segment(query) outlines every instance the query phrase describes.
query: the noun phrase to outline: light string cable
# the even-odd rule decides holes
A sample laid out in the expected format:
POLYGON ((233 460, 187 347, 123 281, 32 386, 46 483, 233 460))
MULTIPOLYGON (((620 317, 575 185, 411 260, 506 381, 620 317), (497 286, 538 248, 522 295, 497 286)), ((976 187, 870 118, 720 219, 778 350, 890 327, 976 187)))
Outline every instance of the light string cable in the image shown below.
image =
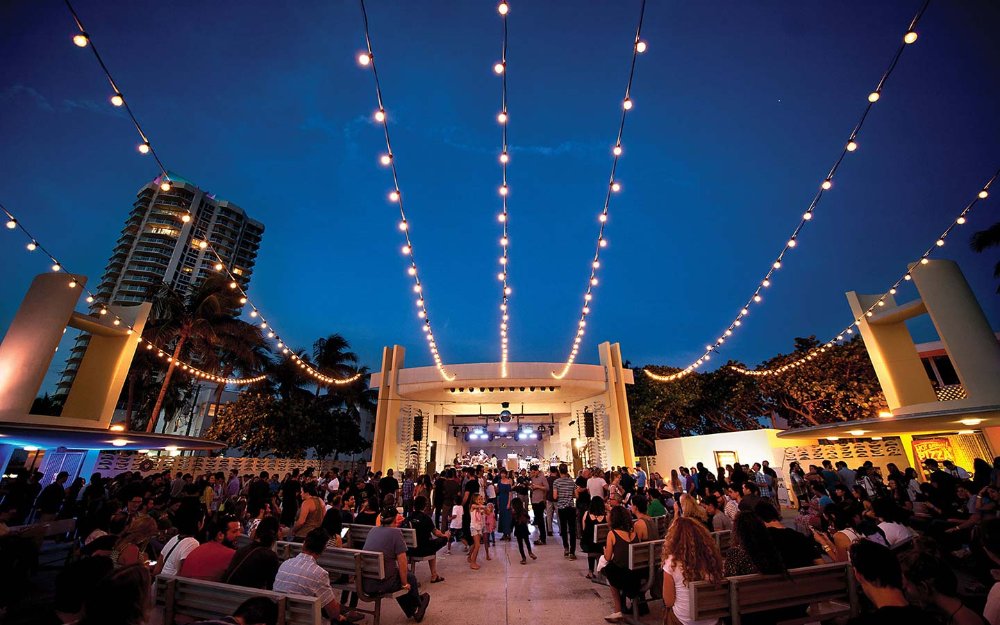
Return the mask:
MULTIPOLYGON (((113 106, 123 107, 128 113, 142 140, 139 146, 139 153, 153 155, 161 172, 160 189, 165 192, 171 190, 170 178, 168 172, 145 133, 139 124, 112 75, 97 50, 91 37, 87 32, 81 20, 68 0, 64 0, 80 32, 72 38, 77 47, 90 47, 114 92, 110 100, 113 106)), ((291 359, 310 377, 324 384, 349 384, 360 378, 360 373, 344 378, 336 378, 324 374, 315 367, 299 358, 292 350, 288 350, 285 344, 277 335, 273 328, 265 334, 275 340, 278 348, 291 359)), ((213 247, 210 251, 217 259, 216 266, 217 271, 225 270, 231 281, 230 287, 239 289, 242 295, 241 303, 245 304, 249 302, 246 292, 233 275, 227 265, 213 247)), ((251 317, 256 317, 260 314, 259 307, 251 303, 251 317)), ((181 216, 181 222, 188 223, 193 217, 189 211, 181 216)), ((203 250, 211 246, 210 242, 203 240, 198 243, 199 248, 203 250)))
POLYGON ((919 262, 910 267, 894 282, 890 288, 875 301, 849 325, 824 344, 812 348, 803 356, 774 368, 761 368, 750 370, 740 366, 730 365, 731 370, 750 376, 768 376, 777 375, 802 365, 818 357, 854 333, 854 327, 859 327, 864 317, 872 317, 879 308, 884 307, 887 299, 896 294, 899 287, 906 282, 911 280, 914 272, 921 266, 927 264, 934 251, 944 246, 948 237, 954 229, 967 223, 969 214, 976 206, 980 200, 985 200, 989 195, 990 188, 1000 175, 1000 168, 994 174, 981 188, 976 195, 921 256, 919 262))
POLYGON ((605 234, 612 194, 620 192, 621 184, 616 178, 618 163, 623 152, 622 143, 626 117, 633 107, 633 101, 631 97, 633 81, 636 67, 637 57, 647 49, 647 43, 641 39, 641 34, 646 4, 646 0, 642 0, 640 8, 628 78, 616 140, 612 148, 613 157, 610 176, 603 206, 598 218, 599 228, 595 252, 591 264, 588 282, 584 293, 582 309, 570 352, 561 371, 550 373, 555 379, 562 379, 567 375, 578 354, 579 348, 585 334, 586 320, 591 311, 591 303, 593 299, 593 292, 598 283, 597 272, 600 266, 600 253, 608 244, 605 234))
POLYGON ((832 188, 834 178, 846 156, 859 148, 858 139, 865 123, 875 103, 879 101, 889 78, 897 66, 904 49, 917 40, 916 28, 930 1, 924 0, 905 32, 899 45, 889 64, 878 81, 874 90, 869 93, 865 107, 834 163, 822 181, 815 195, 779 253, 744 305, 721 335, 712 343, 706 345, 703 355, 675 373, 664 375, 657 374, 646 369, 645 373, 652 379, 663 382, 673 381, 690 374, 710 360, 713 352, 717 353, 719 349, 734 332, 740 328, 753 306, 761 304, 763 300, 762 292, 771 285, 775 273, 782 267, 789 252, 797 246, 800 233, 811 220, 825 193, 832 188))
POLYGON ((509 227, 507 170, 509 161, 508 138, 508 120, 507 61, 509 3, 502 0, 497 9, 503 22, 503 34, 501 60, 493 66, 494 72, 501 77, 501 109, 497 116, 497 120, 501 127, 501 135, 502 143, 499 157, 502 175, 502 184, 499 190, 503 208, 497 218, 502 226, 502 235, 500 241, 501 250, 499 279, 501 283, 501 321, 500 325, 501 377, 508 377, 508 339, 510 308, 509 300, 512 290, 509 281, 509 227))
MULTIPOLYGON (((6 217, 6 229, 19 231, 28 239, 26 249, 29 253, 39 251, 50 259, 52 272, 65 273, 69 279, 67 283, 68 288, 73 289, 81 288, 87 294, 86 303, 93 305, 99 319, 110 317, 112 326, 116 328, 124 328, 126 335, 136 334, 133 324, 122 318, 107 306, 96 302, 97 298, 95 292, 83 285, 79 274, 70 272, 61 261, 33 235, 13 213, 0 203, 0 209, 6 217)), ((213 374, 198 368, 172 355, 169 349, 160 346, 151 340, 136 335, 137 343, 145 343, 147 350, 156 350, 156 355, 167 363, 175 365, 175 369, 197 378, 214 382, 235 385, 248 385, 263 381, 268 376, 264 375, 242 378, 224 377, 213 374)))
POLYGON ((367 50, 358 54, 358 61, 361 66, 371 68, 378 107, 374 115, 375 121, 381 124, 387 151, 380 156, 379 162, 390 170, 392 176, 393 188, 388 195, 388 199, 398 207, 400 218, 398 226, 405 242, 401 249, 402 253, 409 261, 407 271, 413 280, 413 291, 417 298, 415 302, 418 310, 417 317, 422 320, 422 329, 439 375, 446 381, 454 381, 455 375, 449 375, 444 366, 432 328, 423 283, 418 272, 413 245, 410 234, 410 223, 404 210, 403 197, 400 187, 395 155, 392 147, 385 105, 380 81, 377 70, 370 31, 369 22, 364 0, 359 0, 362 13, 366 46, 367 50))
MULTIPOLYGON (((109 100, 113 106, 123 108, 126 112, 140 137, 141 141, 137 148, 140 153, 152 155, 161 173, 161 187, 165 192, 170 189, 170 178, 167 170, 157 153, 148 136, 137 119, 118 85, 97 49, 78 15, 69 0, 63 0, 79 31, 72 39, 75 45, 81 48, 89 47, 111 87, 113 92, 109 100)), ((186 224, 190 219, 190 214, 186 214, 183 219, 186 224)))

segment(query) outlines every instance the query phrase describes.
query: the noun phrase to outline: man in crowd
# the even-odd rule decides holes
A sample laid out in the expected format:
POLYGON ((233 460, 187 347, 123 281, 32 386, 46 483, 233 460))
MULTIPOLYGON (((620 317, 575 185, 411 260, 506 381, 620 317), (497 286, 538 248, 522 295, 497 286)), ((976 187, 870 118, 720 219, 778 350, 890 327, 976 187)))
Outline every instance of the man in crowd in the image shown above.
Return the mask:
POLYGON ((175 499, 181 497, 186 483, 183 472, 179 471, 176 474, 175 479, 170 482, 170 498, 175 499))
POLYGON ((37 519, 38 522, 48 522, 54 520, 58 514, 62 506, 65 499, 66 493, 64 485, 68 479, 69 475, 67 471, 62 471, 57 475, 55 480, 44 489, 38 497, 36 504, 38 514, 37 519))
POLYGON ((238 497, 242 486, 237 468, 232 468, 230 474, 224 493, 224 497, 228 499, 238 497))
POLYGON ((854 568, 854 574, 864 593, 876 607, 876 611, 850 619, 849 625, 882 625, 900 623, 911 625, 929 625, 937 622, 928 612, 910 605, 903 591, 903 583, 900 563, 891 550, 870 540, 859 540, 850 546, 850 560, 854 568))
POLYGON ((739 510, 745 510, 752 511, 761 498, 759 494, 760 490, 756 482, 747 481, 743 485, 743 495, 738 504, 739 510))
POLYGON ((576 559, 575 553, 576 547, 576 510, 574 504, 574 496, 577 492, 578 488, 575 482, 569 475, 567 465, 563 462, 559 467, 559 477, 555 480, 553 487, 556 497, 556 503, 560 532, 564 548, 564 556, 572 560, 576 559))
POLYGON ((648 477, 646 472, 644 471, 639 463, 636 463, 636 486, 639 493, 644 493, 647 486, 647 481, 648 477))
POLYGON ((342 623, 356 622, 363 619, 363 615, 356 612, 342 614, 341 607, 330 584, 330 574, 316 563, 316 559, 323 554, 330 536, 320 527, 309 532, 305 538, 300 554, 283 562, 279 567, 273 586, 275 592, 317 597, 332 623, 342 623))
POLYGON ((841 483, 843 483, 847 488, 848 492, 852 491, 856 482, 856 473, 848 467, 847 463, 843 461, 838 461, 836 464, 837 470, 836 472, 839 477, 841 483))
POLYGON ((220 519, 211 526, 208 533, 210 539, 189 553, 182 563, 179 576, 210 581, 221 581, 235 554, 235 541, 241 533, 241 527, 239 522, 236 518, 227 516, 220 519))
POLYGON ((539 537, 535 542, 536 545, 546 545, 547 532, 545 522, 545 509, 549 494, 549 483, 546 477, 542 475, 537 465, 531 465, 530 498, 534 520, 534 524, 538 532, 539 537))
POLYGON ((392 494, 398 501, 399 499, 398 491, 401 489, 398 480, 394 477, 393 470, 391 468, 386 471, 386 475, 378 481, 379 495, 379 502, 385 501, 385 496, 392 494))
POLYGON ((754 511, 764 524, 773 544, 781 556, 786 568, 790 569, 804 567, 824 563, 819 545, 815 541, 801 533, 787 527, 782 523, 779 511, 770 501, 762 500, 755 506, 754 511))
POLYGON ((404 595, 397 597, 397 601, 407 618, 412 618, 419 623, 424 617, 430 598, 428 593, 420 593, 416 574, 408 572, 407 548, 401 532, 398 528, 398 515, 395 506, 386 506, 381 510, 380 524, 369 531, 363 547, 364 551, 382 552, 385 569, 385 576, 384 580, 363 579, 365 593, 379 594, 395 592, 402 589, 409 591, 404 595))

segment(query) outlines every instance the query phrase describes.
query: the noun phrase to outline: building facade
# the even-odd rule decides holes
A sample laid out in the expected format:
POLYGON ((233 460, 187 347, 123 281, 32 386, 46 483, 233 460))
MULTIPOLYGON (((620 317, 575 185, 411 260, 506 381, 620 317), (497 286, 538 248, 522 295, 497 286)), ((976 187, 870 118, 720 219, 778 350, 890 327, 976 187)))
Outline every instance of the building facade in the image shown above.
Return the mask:
MULTIPOLYGON (((218 198, 186 180, 171 173, 169 191, 162 191, 158 178, 140 188, 96 291, 96 304, 128 306, 150 301, 164 284, 183 294, 189 293, 209 275, 215 273, 216 258, 213 249, 218 253, 245 290, 248 286, 264 230, 263 224, 249 217, 243 209, 232 203, 218 198), (208 241, 212 247, 202 249, 199 244, 208 241), (189 214, 192 218, 185 222, 183 217, 189 214)), ((55 393, 56 400, 65 400, 89 341, 89 335, 81 334, 71 351, 55 393)))

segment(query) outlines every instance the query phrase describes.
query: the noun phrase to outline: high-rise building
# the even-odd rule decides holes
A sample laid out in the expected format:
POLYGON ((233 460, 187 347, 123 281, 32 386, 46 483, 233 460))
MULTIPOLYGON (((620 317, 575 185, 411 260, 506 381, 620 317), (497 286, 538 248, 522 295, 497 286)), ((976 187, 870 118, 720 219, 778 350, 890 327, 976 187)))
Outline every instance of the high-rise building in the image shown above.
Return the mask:
MULTIPOLYGON (((102 304, 129 305, 151 300, 163 284, 183 294, 190 293, 206 276, 214 274, 217 260, 211 249, 218 253, 245 290, 248 286, 264 229, 263 224, 250 218, 242 208, 202 190, 192 183, 170 173, 170 191, 162 191, 159 178, 143 186, 139 191, 96 292, 96 302, 102 304), (209 241, 212 249, 199 246, 202 241, 209 241), (187 223, 182 218, 189 213, 191 218, 187 223)), ((67 395, 89 340, 89 335, 81 335, 72 349, 54 397, 61 400, 67 395)))

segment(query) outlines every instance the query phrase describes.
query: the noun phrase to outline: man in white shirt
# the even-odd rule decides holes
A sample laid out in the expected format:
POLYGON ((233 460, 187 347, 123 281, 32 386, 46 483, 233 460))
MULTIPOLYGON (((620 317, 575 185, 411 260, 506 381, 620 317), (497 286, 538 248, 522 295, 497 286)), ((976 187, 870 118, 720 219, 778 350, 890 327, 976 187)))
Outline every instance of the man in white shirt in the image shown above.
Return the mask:
POLYGON ((587 479, 586 486, 591 498, 600 497, 603 499, 607 498, 608 485, 606 481, 602 476, 602 472, 596 469, 591 472, 591 476, 587 479))
POLYGON ((335 468, 330 478, 326 485, 328 492, 333 493, 338 493, 340 489, 339 473, 335 468))

